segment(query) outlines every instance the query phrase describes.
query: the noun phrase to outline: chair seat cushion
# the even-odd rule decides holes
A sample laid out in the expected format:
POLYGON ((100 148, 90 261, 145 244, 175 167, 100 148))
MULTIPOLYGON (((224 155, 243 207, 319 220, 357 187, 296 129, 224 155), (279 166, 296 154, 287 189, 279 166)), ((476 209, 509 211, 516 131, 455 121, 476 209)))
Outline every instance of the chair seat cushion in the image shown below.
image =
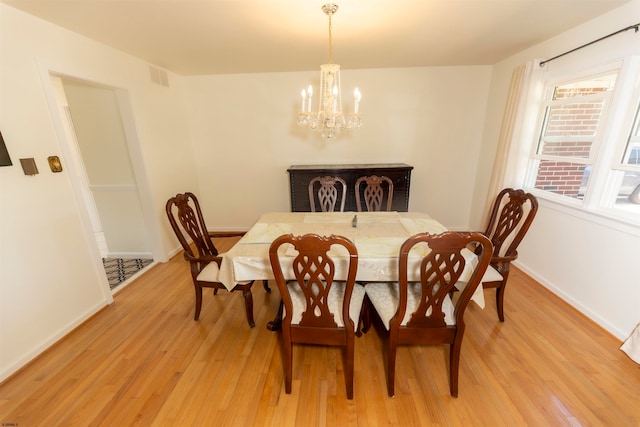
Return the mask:
MULTIPOLYGON (((364 286, 366 294, 380 317, 386 329, 389 330, 390 321, 397 311, 399 302, 399 284, 396 282, 383 282, 379 283, 369 283, 364 286)), ((420 283, 408 283, 407 306, 401 325, 405 326, 410 319, 412 314, 416 309, 420 300, 421 294, 421 287, 420 283)), ((448 325, 455 325, 454 306, 448 294, 442 303, 442 309, 445 315, 445 323, 448 325)), ((429 309, 426 314, 429 315, 431 309, 429 309)))
POLYGON ((481 280, 481 282, 499 282, 503 280, 503 277, 493 266, 489 265, 486 271, 481 280))
MULTIPOLYGON (((219 278, 219 265, 215 262, 211 262, 205 266, 198 275, 197 278, 198 281, 216 283, 220 283, 219 278)), ((236 283, 242 285, 251 283, 251 281, 242 281, 236 283)))
MULTIPOLYGON (((344 327, 344 322, 342 314, 342 304, 345 288, 345 282, 334 282, 329 292, 328 301, 329 311, 334 314, 334 319, 338 327, 344 327)), ((303 292, 297 282, 293 281, 287 284, 292 301, 293 309, 292 324, 299 324, 302 318, 302 314, 306 308, 306 304, 303 292)), ((354 323, 354 330, 357 330, 362 306, 365 294, 364 288, 360 285, 356 284, 353 290, 349 310, 349 316, 354 323)))

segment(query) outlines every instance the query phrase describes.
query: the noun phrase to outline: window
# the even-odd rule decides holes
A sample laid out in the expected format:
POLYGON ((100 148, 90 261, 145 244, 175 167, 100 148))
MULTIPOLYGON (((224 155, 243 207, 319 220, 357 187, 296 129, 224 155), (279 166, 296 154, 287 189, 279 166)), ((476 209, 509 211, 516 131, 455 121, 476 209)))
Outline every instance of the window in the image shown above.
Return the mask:
POLYGON ((613 207, 619 209, 627 210, 640 213, 640 209, 632 205, 640 206, 640 105, 636 109, 634 122, 623 155, 618 164, 614 165, 612 169, 613 193, 615 196, 613 207))
POLYGON ((602 124, 604 113, 614 87, 617 74, 613 73, 600 76, 594 76, 574 82, 565 83, 547 88, 550 93, 549 99, 544 104, 543 119, 535 157, 537 167, 534 188, 573 198, 582 198, 588 182, 595 152, 594 147, 597 134, 602 124))
POLYGON ((582 71, 574 76, 546 82, 539 109, 536 134, 533 139, 525 187, 530 188, 537 196, 586 210, 640 224, 640 105, 640 71, 637 58, 591 72, 582 71))

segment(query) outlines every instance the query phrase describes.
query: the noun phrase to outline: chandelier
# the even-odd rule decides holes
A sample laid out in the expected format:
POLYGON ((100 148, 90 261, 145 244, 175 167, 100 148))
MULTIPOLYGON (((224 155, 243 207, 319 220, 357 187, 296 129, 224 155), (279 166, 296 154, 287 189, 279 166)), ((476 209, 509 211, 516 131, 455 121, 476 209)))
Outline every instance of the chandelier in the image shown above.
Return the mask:
POLYGON ((298 125, 307 126, 313 130, 319 131, 324 139, 330 140, 344 131, 361 127, 362 123, 359 112, 359 105, 361 98, 361 94, 357 87, 354 91, 354 113, 345 116, 342 112, 342 104, 340 74, 340 65, 332 63, 332 15, 338 11, 338 5, 330 3, 322 6, 322 10, 329 17, 329 63, 321 65, 318 111, 311 111, 313 89, 311 85, 306 90, 302 89, 301 96, 302 106, 298 118, 298 125))

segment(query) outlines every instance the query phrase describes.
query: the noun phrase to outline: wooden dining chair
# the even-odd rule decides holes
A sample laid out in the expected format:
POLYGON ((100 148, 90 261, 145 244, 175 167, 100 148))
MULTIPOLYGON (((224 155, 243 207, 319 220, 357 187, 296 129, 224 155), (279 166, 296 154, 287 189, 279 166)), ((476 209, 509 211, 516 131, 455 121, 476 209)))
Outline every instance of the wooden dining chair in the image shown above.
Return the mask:
POLYGON ((343 212, 345 207, 347 187, 346 181, 343 178, 335 176, 319 176, 311 179, 308 186, 310 206, 312 212, 317 212, 316 207, 316 198, 321 212, 334 212, 339 201, 339 211, 343 212))
POLYGON ((365 286, 366 296, 382 324, 388 333, 387 366, 387 387, 389 396, 394 396, 394 391, 397 345, 430 344, 449 344, 450 384, 450 392, 455 398, 458 394, 458 376, 461 347, 465 329, 464 312, 490 261, 492 250, 490 241, 479 232, 457 232, 449 231, 438 235, 423 233, 415 235, 406 240, 401 247, 399 258, 399 283, 370 283, 365 286), (450 296, 465 268, 472 268, 472 273, 466 284, 453 300, 450 296), (410 262, 411 257, 419 257, 419 270, 411 273, 411 279, 416 272, 419 281, 409 282, 409 265, 416 266, 415 262, 410 262), (468 251, 467 256, 474 254, 466 248, 473 244, 477 245, 477 261, 467 265, 464 251, 468 251), (411 251, 415 247, 418 252, 411 251))
MULTIPOLYGON (((211 238, 212 236, 221 237, 239 236, 245 234, 232 232, 210 233, 207 229, 198 200, 193 193, 187 192, 175 196, 169 199, 166 204, 166 211, 170 224, 184 251, 184 257, 190 264, 190 269, 195 291, 195 313, 194 320, 198 320, 201 311, 202 301, 202 288, 213 288, 215 296, 220 289, 226 290, 225 286, 217 280, 222 259, 211 238), (193 242, 191 246, 189 239, 193 242)), ((232 290, 243 292, 247 320, 251 328, 255 326, 253 315, 253 300, 251 290, 253 281, 244 281, 236 284, 232 290)), ((271 292, 266 280, 263 284, 266 291, 271 292)))
POLYGON ((354 339, 364 297, 364 289, 355 283, 358 261, 356 246, 347 238, 340 236, 321 237, 315 234, 307 234, 300 236, 282 235, 274 240, 269 249, 269 257, 276 283, 281 293, 284 309, 282 324, 282 333, 284 344, 284 358, 285 390, 288 395, 291 391, 292 375, 292 344, 296 343, 328 345, 345 347, 346 351, 344 366, 347 398, 353 399, 354 345, 354 339), (338 252, 341 248, 345 251, 344 255, 334 258, 328 251, 338 252), (341 276, 336 277, 336 272, 344 272, 346 280, 341 276))
POLYGON ((510 263, 518 257, 517 249, 531 225, 538 209, 538 203, 536 197, 519 189, 505 188, 498 195, 493 205, 487 227, 484 233, 491 241, 494 247, 490 266, 482 281, 483 288, 496 288, 496 304, 499 320, 504 323, 504 295, 510 269, 510 263))
POLYGON ((362 213, 362 201, 364 200, 366 211, 380 211, 384 205, 383 203, 386 198, 386 211, 391 211, 394 188, 393 182, 388 176, 381 176, 374 175, 370 176, 359 177, 355 184, 356 203, 357 211, 362 213), (387 187, 386 193, 383 186, 387 187), (361 188, 364 183, 365 185, 361 188))

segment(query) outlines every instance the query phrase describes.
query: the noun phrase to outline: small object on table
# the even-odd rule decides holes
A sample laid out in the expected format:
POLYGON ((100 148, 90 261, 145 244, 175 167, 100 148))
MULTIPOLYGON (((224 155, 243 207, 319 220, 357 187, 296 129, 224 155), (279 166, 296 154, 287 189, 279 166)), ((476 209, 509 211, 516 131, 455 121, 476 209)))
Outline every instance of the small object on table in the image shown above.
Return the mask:
POLYGON ((357 227, 357 215, 354 215, 353 219, 351 224, 353 228, 357 227))

